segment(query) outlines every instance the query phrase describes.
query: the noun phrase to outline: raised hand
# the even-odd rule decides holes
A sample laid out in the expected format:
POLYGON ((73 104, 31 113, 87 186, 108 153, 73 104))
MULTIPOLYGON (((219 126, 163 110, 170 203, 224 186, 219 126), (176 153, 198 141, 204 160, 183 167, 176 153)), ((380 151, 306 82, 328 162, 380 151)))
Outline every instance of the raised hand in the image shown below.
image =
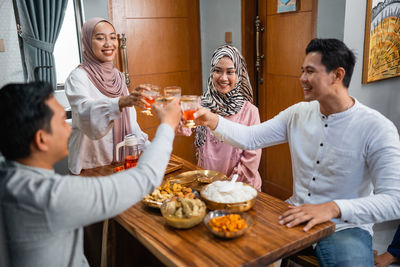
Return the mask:
POLYGON ((121 112, 123 108, 128 107, 136 106, 142 108, 144 108, 146 103, 147 105, 146 99, 151 99, 151 98, 146 92, 146 91, 150 91, 152 89, 147 86, 143 85, 139 85, 139 86, 133 89, 131 93, 127 96, 121 96, 119 100, 119 107, 121 112))
POLYGON ((171 128, 175 131, 177 127, 180 122, 182 116, 182 112, 179 99, 175 98, 172 102, 164 106, 155 104, 153 107, 154 108, 160 121, 160 123, 165 123, 171 126, 171 128))
POLYGON ((219 119, 217 114, 212 113, 211 111, 205 108, 201 107, 194 113, 195 123, 198 125, 206 126, 213 130, 217 127, 219 119))

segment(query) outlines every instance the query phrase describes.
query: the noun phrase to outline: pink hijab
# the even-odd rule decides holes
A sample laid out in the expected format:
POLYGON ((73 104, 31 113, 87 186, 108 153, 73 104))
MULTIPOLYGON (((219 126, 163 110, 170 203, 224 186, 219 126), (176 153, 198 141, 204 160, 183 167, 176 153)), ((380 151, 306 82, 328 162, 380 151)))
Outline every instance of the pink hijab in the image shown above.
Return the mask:
MULTIPOLYGON (((81 36, 83 52, 83 62, 78 67, 85 70, 90 80, 103 95, 113 98, 128 95, 128 91, 125 82, 124 75, 114 67, 113 62, 100 62, 93 53, 91 46, 93 30, 98 23, 103 21, 108 23, 113 26, 110 22, 102 18, 93 18, 86 21, 82 28, 81 36)), ((129 112, 128 108, 124 108, 119 119, 114 120, 113 135, 114 148, 113 151, 113 161, 115 161, 115 148, 118 143, 124 140, 125 135, 131 133, 131 128, 129 112)))

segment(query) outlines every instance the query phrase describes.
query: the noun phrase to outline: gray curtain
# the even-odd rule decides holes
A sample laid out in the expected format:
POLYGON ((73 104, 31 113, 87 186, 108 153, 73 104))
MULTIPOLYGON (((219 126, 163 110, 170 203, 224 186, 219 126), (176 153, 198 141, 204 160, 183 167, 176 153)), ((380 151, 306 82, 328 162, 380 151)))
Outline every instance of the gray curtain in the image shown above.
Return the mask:
MULTIPOLYGON (((0 256, 0 266, 4 267, 8 267, 9 266, 8 261, 9 254, 8 256, 8 247, 7 247, 5 234, 6 232, 4 226, 3 217, 2 206, 0 201, 0 256)), ((5 160, 0 151, 0 165, 4 164, 4 162, 5 160)))
POLYGON ((56 78, 55 63, 53 54, 54 46, 61 28, 68 0, 15 0, 15 4, 19 19, 19 23, 21 27, 19 34, 22 39, 23 55, 26 68, 26 75, 25 80, 28 82, 37 80, 50 82, 55 90, 56 88, 56 78))

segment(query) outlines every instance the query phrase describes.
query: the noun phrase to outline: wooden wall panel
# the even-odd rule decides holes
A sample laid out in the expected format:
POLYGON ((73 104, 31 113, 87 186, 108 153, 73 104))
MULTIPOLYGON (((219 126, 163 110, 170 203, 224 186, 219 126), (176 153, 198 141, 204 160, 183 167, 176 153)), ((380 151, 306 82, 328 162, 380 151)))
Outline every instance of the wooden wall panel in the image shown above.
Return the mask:
MULTIPOLYGON (((262 51, 265 55, 261 76, 264 80, 264 83, 259 83, 258 96, 260 115, 262 121, 270 119, 288 107, 303 100, 303 92, 299 82, 299 77, 301 73, 301 68, 305 55, 305 49, 310 40, 315 37, 316 29, 317 0, 298 0, 298 11, 278 14, 276 11, 277 7, 277 1, 263 0, 258 0, 258 14, 266 29, 265 33, 262 36, 263 42, 262 51)), ((281 144, 263 150, 260 166, 259 168, 263 183, 262 190, 272 195, 282 199, 288 198, 292 192, 292 171, 290 153, 288 144, 281 144)))
POLYGON ((189 38, 187 42, 188 44, 189 50, 190 82, 191 86, 189 90, 191 94, 200 95, 202 94, 202 76, 201 53, 201 49, 200 26, 200 9, 198 0, 190 0, 187 2, 188 10, 188 34, 189 38))
POLYGON ((294 77, 281 75, 273 75, 269 74, 267 77, 267 86, 269 89, 266 93, 265 104, 268 108, 266 114, 266 119, 269 119, 277 115, 278 113, 292 105, 297 103, 303 100, 303 90, 300 85, 299 78, 295 76, 294 77))
POLYGON ((297 78, 300 74, 300 68, 303 62, 305 55, 305 48, 311 39, 312 37, 310 30, 311 26, 311 12, 304 12, 302 13, 294 13, 282 16, 268 16, 267 21, 268 29, 266 41, 267 56, 266 58, 267 72, 275 74, 296 76, 297 78))
MULTIPOLYGON (((110 16, 118 33, 125 33, 127 40, 128 67, 131 81, 130 90, 139 84, 152 83, 163 87, 175 85, 182 87, 183 94, 193 94, 198 95, 202 94, 201 81, 201 56, 199 0, 109 0, 110 16)), ((197 162, 195 158, 194 141, 193 137, 175 137, 173 153, 193 163, 197 162)), ((141 109, 137 108, 139 125, 149 136, 150 140, 153 138, 159 123, 156 116, 150 117, 140 113, 141 109)), ((122 70, 122 58, 120 54, 114 63, 122 70)))
POLYGON ((152 17, 150 18, 163 17, 187 17, 187 12, 188 4, 186 0, 126 0, 126 14, 127 18, 133 17, 136 18, 147 18, 152 17))
POLYGON ((131 40, 135 40, 135 46, 134 51, 129 45, 127 48, 129 62, 133 62, 130 72, 135 75, 139 75, 157 73, 167 73, 179 71, 189 70, 189 47, 181 44, 188 43, 188 29, 186 19, 176 18, 178 19, 147 19, 149 20, 137 19, 127 20, 128 31, 126 36, 131 40), (159 34, 148 34, 159 31, 159 34), (162 33, 158 30, 162 28, 162 33))
POLYGON ((282 199, 286 199, 291 196, 293 183, 292 176, 291 160, 290 155, 289 147, 287 143, 263 149, 263 153, 262 157, 268 161, 269 168, 266 168, 266 166, 261 166, 262 172, 264 172, 268 178, 268 179, 263 180, 262 191, 272 195, 277 196, 282 199), (288 163, 290 165, 284 164, 281 163, 288 163))
POLYGON ((255 61, 256 53, 255 49, 256 43, 255 25, 255 21, 257 13, 257 9, 256 0, 241 0, 242 16, 241 30, 242 34, 242 54, 246 61, 249 76, 251 85, 252 85, 254 98, 254 103, 258 103, 257 100, 258 100, 256 74, 255 61))
MULTIPOLYGON (((260 173, 262 173, 269 178, 263 180, 263 191, 273 195, 284 199, 291 195, 292 183, 292 173, 290 153, 288 143, 270 147, 263 150, 262 158, 261 162, 267 162, 269 167, 265 164, 260 164, 260 173)), ((263 92, 262 98, 262 105, 268 108, 261 115, 263 121, 270 119, 277 115, 278 113, 292 105, 299 102, 303 97, 303 92, 298 77, 294 77, 281 75, 272 75, 267 75, 266 83, 267 91, 263 92)))

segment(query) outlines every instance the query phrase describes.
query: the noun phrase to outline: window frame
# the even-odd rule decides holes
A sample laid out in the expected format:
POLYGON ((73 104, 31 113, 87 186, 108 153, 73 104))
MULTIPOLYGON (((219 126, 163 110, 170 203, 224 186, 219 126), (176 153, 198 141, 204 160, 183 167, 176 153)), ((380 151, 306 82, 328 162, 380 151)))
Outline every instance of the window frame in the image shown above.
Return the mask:
MULTIPOLYGON (((73 0, 73 4, 75 17, 76 27, 76 31, 78 44, 79 56, 79 61, 81 64, 82 60, 82 47, 80 35, 84 20, 83 0, 73 0)), ((60 83, 59 85, 57 82, 57 86, 56 90, 64 90, 64 83, 60 83)))

